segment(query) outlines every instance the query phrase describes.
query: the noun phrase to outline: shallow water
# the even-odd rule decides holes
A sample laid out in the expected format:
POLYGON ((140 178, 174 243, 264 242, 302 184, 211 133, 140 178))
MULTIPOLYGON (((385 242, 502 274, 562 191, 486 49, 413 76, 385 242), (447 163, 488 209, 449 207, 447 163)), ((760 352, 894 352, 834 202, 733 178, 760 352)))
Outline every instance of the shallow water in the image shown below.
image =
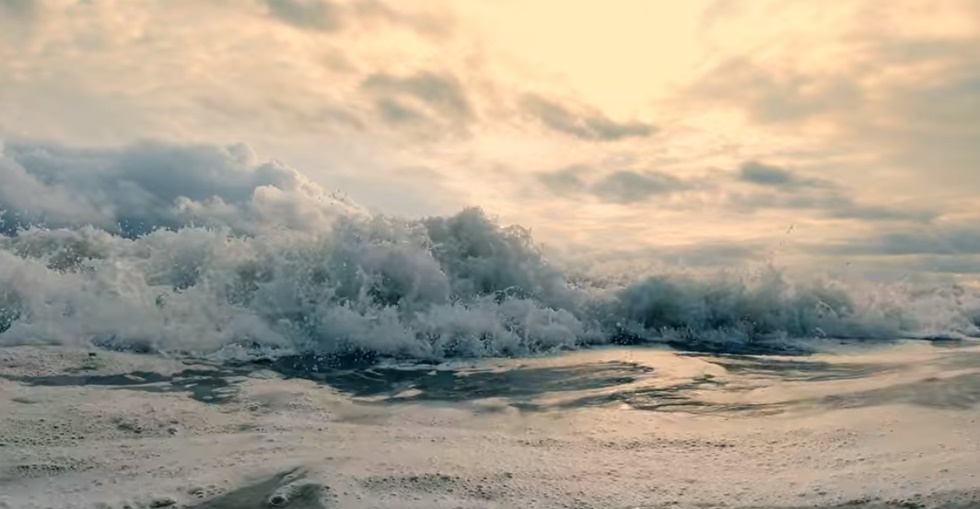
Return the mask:
POLYGON ((226 370, 187 370, 171 375, 163 375, 159 373, 138 371, 119 374, 101 375, 84 375, 70 374, 39 376, 3 377, 13 381, 17 381, 33 386, 99 386, 111 388, 152 392, 187 392, 191 398, 201 402, 218 403, 230 398, 229 389, 233 389, 235 383, 234 372, 226 370))
POLYGON ((540 358, 497 359, 436 365, 345 365, 298 357, 262 363, 225 366, 145 355, 33 347, 0 348, 0 508, 184 507, 202 509, 300 508, 677 507, 975 507, 980 493, 980 346, 908 342, 897 344, 828 346, 823 353, 806 356, 722 355, 637 347, 602 348, 540 358))

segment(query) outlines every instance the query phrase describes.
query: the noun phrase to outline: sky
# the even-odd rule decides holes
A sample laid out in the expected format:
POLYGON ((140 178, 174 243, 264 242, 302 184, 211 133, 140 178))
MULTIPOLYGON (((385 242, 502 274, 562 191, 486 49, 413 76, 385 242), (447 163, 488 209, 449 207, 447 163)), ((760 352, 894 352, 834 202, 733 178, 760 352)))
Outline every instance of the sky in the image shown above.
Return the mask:
MULTIPOLYGON (((152 195, 157 201, 251 190, 205 148, 218 146, 231 161, 282 161, 260 178, 289 183, 290 189, 262 203, 283 209, 318 193, 347 197, 375 212, 413 217, 453 213, 477 205, 504 223, 524 225, 554 254, 603 262, 674 264, 694 268, 737 267, 767 261, 808 270, 898 279, 927 275, 971 281, 980 270, 980 128, 980 3, 973 0, 847 0, 618 0, 614 2, 489 0, 0 0, 0 138, 6 148, 0 159, 0 205, 34 204, 42 192, 61 194, 45 202, 47 213, 99 222, 107 210, 89 197, 106 192, 107 177, 66 179, 56 190, 42 177, 47 159, 24 163, 40 147, 72 162, 122 157, 138 172, 160 172, 159 157, 188 162, 166 178, 184 180, 152 195), (196 156, 174 157, 168 146, 194 147, 196 156)), ((114 197, 112 207, 137 206, 114 197)))

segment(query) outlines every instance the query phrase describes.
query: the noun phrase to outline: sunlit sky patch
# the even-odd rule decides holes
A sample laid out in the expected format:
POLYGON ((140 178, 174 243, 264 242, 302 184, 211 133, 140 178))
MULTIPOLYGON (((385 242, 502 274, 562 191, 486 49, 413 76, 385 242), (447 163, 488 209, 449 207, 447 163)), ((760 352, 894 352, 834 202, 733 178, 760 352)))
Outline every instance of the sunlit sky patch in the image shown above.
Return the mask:
POLYGON ((413 216, 450 213, 477 204, 502 221, 531 227, 536 238, 559 251, 645 256, 687 265, 732 266, 777 254, 791 264, 873 272, 971 274, 980 268, 980 223, 974 197, 980 189, 980 89, 980 4, 971 0, 921 0, 822 2, 803 0, 716 0, 587 2, 498 0, 393 2, 353 0, 0 0, 0 135, 9 142, 44 141, 79 146, 123 145, 141 140, 251 146, 261 158, 279 158, 328 190, 339 190, 376 211, 413 216))

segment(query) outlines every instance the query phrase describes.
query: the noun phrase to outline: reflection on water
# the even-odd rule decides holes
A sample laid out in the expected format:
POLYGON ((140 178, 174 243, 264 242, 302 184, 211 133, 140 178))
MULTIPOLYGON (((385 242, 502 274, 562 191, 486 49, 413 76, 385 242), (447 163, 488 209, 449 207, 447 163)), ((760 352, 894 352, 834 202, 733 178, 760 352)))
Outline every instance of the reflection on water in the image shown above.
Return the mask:
MULTIPOLYGON (((884 459, 903 460, 909 451, 864 432, 851 434, 846 413, 811 420, 820 424, 769 442, 769 431, 832 409, 874 409, 852 414, 863 420, 871 415, 871 430, 878 429, 876 406, 900 404, 930 409, 954 410, 980 407, 980 350, 912 346, 904 350, 864 349, 806 356, 683 353, 634 347, 578 352, 548 358, 480 361, 469 367, 425 366, 397 367, 300 357, 166 374, 143 371, 105 375, 104 370, 39 377, 3 375, 30 387, 97 386, 105 389, 180 394, 209 404, 242 398, 231 405, 197 408, 214 416, 233 415, 231 422, 208 417, 204 424, 231 436, 213 452, 218 455, 245 444, 255 444, 257 457, 271 463, 308 461, 317 474, 289 471, 219 494, 217 487, 188 489, 175 498, 160 499, 161 507, 178 507, 178 501, 195 496, 186 509, 324 509, 358 497, 395 502, 405 495, 427 499, 479 501, 481 507, 513 498, 526 483, 519 469, 497 472, 480 466, 479 475, 458 475, 454 455, 438 466, 402 466, 382 453, 378 467, 361 468, 363 452, 402 450, 423 460, 431 448, 454 447, 454 451, 484 448, 483 427, 471 426, 472 412, 499 411, 504 415, 487 417, 487 430, 502 437, 499 445, 515 452, 515 462, 536 458, 567 458, 569 453, 595 452, 598 466, 581 470, 582 476, 600 472, 614 482, 656 484, 655 477, 631 468, 658 459, 683 462, 690 472, 700 472, 701 462, 714 461, 707 483, 725 482, 717 473, 739 467, 744 458, 752 473, 782 482, 794 475, 795 464, 813 478, 849 467, 873 480, 884 459), (785 413, 773 429, 754 427, 770 419, 745 420, 740 418, 785 413), (567 421, 572 432, 559 436, 555 422, 579 409, 586 409, 567 421), (699 414, 695 419, 676 414, 648 428, 644 424, 654 420, 655 413, 699 414), (267 370, 321 384, 281 382, 267 370), (743 427, 753 435, 744 441, 725 434, 743 427), (821 447, 844 451, 853 446, 867 447, 854 453, 818 453, 821 447), (430 412, 434 403, 448 403, 452 412, 430 412), (327 393, 336 391, 352 397, 354 404, 327 393), (251 403, 267 403, 270 411, 255 411, 251 403), (799 452, 780 452, 796 443, 804 444, 799 452), (464 432, 445 431, 460 420, 464 432), (852 436, 869 436, 870 447, 852 436), (349 464, 354 474, 337 474, 349 464), (538 434, 539 429, 557 433, 555 437, 538 434), (606 436, 606 428, 625 433, 606 436)), ((976 508, 976 497, 946 494, 942 500, 855 500, 835 507, 873 509, 927 507, 976 508)), ((75 464, 33 457, 11 460, 8 470, 19 477, 69 478, 75 464)), ((16 390, 7 399, 11 408, 31 413, 40 410, 46 390, 16 390)), ((945 445, 908 468, 917 473, 946 460, 945 445)), ((144 435, 128 444, 158 456, 160 437, 144 435)), ((197 429, 181 426, 178 440, 191 448, 202 444, 197 429)), ((687 489, 686 470, 667 481, 687 489)), ((785 491, 812 494, 814 484, 801 484, 785 491)), ((954 463, 970 473, 968 454, 961 453, 954 463)), ((896 484, 899 471, 883 468, 885 481, 896 484)), ((945 482, 946 477, 925 475, 926 482, 945 482)), ((136 437, 110 430, 110 436, 136 437)), ((786 507, 808 500, 786 500, 786 507)), ((738 508, 734 494, 729 505, 738 508)))
MULTIPOLYGON (((722 369, 718 375, 703 372, 680 380, 662 376, 658 369, 640 363, 607 360, 559 365, 534 365, 497 369, 342 368, 317 365, 315 360, 297 358, 280 360, 272 368, 287 376, 312 379, 335 388, 353 397, 391 404, 407 402, 456 402, 494 398, 503 399, 512 407, 529 412, 621 405, 644 411, 699 413, 776 413, 791 410, 850 408, 892 404, 907 404, 933 408, 968 408, 980 403, 980 372, 943 377, 901 377, 911 367, 908 363, 883 361, 855 362, 845 356, 837 358, 780 357, 765 355, 735 355, 688 353, 659 356, 659 362, 688 358, 722 369), (761 389, 779 390, 792 384, 835 383, 833 393, 799 396, 786 392, 786 398, 770 398, 763 402, 753 397, 750 391, 761 389), (898 375, 890 386, 871 388, 865 381, 878 380, 883 375, 898 375), (733 397, 711 398, 713 393, 724 393, 733 397)), ((939 355, 933 362, 938 370, 980 368, 980 352, 938 348, 939 355)))
POLYGON ((884 388, 832 395, 822 398, 814 403, 833 408, 856 408, 892 404, 907 404, 930 408, 968 409, 980 403, 980 373, 969 373, 950 377, 940 378, 934 377, 884 388))
POLYGON ((859 379, 890 370, 901 369, 898 365, 874 363, 833 363, 825 361, 814 361, 743 355, 723 355, 713 356, 688 354, 691 356, 701 358, 708 362, 725 368, 729 373, 743 375, 772 377, 783 381, 806 382, 859 379))
POLYGON ((651 368, 625 362, 605 362, 603 363, 550 367, 531 367, 511 369, 500 371, 469 371, 375 368, 364 370, 337 370, 320 373, 316 379, 356 397, 388 395, 410 389, 415 395, 398 398, 402 400, 458 401, 491 398, 509 398, 518 399, 556 392, 580 391, 613 387, 632 383, 652 372, 651 368))
POLYGON ((193 399, 207 403, 219 403, 227 401, 234 395, 235 373, 230 371, 216 370, 199 370, 189 369, 173 375, 165 375, 153 372, 136 371, 122 374, 100 375, 59 375, 26 377, 0 376, 5 379, 22 382, 32 386, 106 386, 119 389, 161 393, 168 392, 187 392, 193 399))
POLYGON ((656 411, 679 411, 691 413, 698 413, 722 411, 737 411, 755 409, 762 409, 738 404, 719 404, 700 400, 695 397, 695 391, 714 388, 722 389, 726 384, 710 375, 702 375, 694 378, 688 382, 660 387, 648 387, 637 389, 617 391, 585 396, 550 404, 518 403, 513 406, 526 411, 541 411, 606 406, 612 404, 625 404, 637 410, 656 411))
POLYGON ((964 409, 980 404, 980 350, 939 347, 928 361, 936 376, 911 373, 915 363, 885 358, 859 362, 845 355, 816 357, 659 352, 642 362, 619 360, 651 352, 638 348, 612 352, 580 353, 570 357, 522 360, 522 365, 451 369, 428 366, 379 367, 370 359, 303 356, 285 357, 257 364, 241 364, 218 369, 189 369, 170 376, 147 371, 108 375, 80 374, 6 378, 34 386, 106 386, 122 390, 181 393, 204 403, 221 403, 234 398, 238 383, 257 368, 270 369, 290 378, 307 378, 336 389, 356 399, 369 399, 374 404, 394 404, 410 402, 462 402, 495 398, 525 413, 621 405, 644 411, 698 413, 766 414, 797 410, 856 408, 903 403, 928 408, 964 409), (681 376, 671 375, 671 368, 683 362, 695 362, 702 369, 681 376), (792 391, 787 388, 832 383, 832 391, 792 391), (760 399, 753 391, 764 389, 770 397, 760 399), (882 376, 891 376, 882 387, 882 376))

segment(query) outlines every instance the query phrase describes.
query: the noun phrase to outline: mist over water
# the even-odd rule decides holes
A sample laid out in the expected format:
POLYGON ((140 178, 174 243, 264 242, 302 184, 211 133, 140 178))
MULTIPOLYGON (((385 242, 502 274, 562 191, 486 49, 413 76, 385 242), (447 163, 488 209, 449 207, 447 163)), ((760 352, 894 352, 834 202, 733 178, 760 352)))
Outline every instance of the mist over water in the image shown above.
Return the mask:
POLYGON ((72 344, 131 350, 224 355, 360 352, 432 361, 451 357, 516 356, 610 342, 667 341, 735 349, 752 343, 827 337, 881 338, 977 335, 980 299, 975 291, 954 286, 930 288, 823 280, 789 281, 777 268, 765 266, 748 273, 700 277, 665 274, 633 274, 615 278, 575 275, 543 257, 525 228, 501 226, 476 207, 452 215, 414 220, 372 215, 346 198, 330 194, 283 163, 259 161, 247 147, 136 145, 119 149, 79 149, 31 142, 6 143, 0 159, 0 344, 72 344))

